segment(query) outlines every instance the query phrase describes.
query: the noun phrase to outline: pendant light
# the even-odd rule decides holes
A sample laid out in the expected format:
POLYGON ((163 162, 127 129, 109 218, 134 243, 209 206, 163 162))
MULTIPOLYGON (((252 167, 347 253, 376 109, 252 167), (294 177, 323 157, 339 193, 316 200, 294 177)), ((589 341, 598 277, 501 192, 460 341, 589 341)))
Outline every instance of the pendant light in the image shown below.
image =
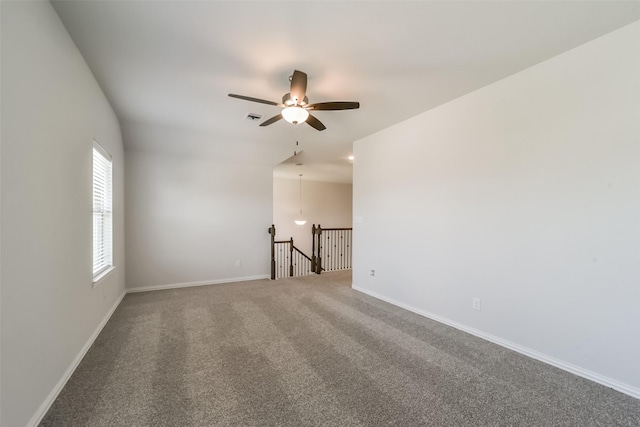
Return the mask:
POLYGON ((306 224, 306 220, 304 218, 303 220, 302 211, 302 183, 301 185, 302 174, 299 174, 299 196, 300 194, 299 203, 299 215, 298 219, 294 220, 297 225, 302 225, 306 224))

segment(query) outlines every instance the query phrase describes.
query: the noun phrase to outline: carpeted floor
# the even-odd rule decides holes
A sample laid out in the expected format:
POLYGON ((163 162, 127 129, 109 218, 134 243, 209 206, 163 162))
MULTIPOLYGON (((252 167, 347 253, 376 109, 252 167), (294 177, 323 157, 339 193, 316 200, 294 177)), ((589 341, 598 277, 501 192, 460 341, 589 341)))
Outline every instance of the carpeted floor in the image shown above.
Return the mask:
POLYGON ((640 426, 640 401, 623 394, 380 301, 350 289, 350 271, 274 281, 267 280, 142 293, 127 295, 43 420, 43 426, 507 426, 640 426))

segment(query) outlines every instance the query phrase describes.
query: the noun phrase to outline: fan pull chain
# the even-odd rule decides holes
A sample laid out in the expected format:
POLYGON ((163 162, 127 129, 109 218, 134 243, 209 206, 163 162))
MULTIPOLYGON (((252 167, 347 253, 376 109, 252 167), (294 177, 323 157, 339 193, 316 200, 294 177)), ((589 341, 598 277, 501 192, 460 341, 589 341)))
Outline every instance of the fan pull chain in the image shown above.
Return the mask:
POLYGON ((298 129, 298 125, 294 125, 294 136, 296 140, 294 151, 294 156, 296 156, 300 150, 299 149, 299 139, 298 137, 299 133, 298 129))

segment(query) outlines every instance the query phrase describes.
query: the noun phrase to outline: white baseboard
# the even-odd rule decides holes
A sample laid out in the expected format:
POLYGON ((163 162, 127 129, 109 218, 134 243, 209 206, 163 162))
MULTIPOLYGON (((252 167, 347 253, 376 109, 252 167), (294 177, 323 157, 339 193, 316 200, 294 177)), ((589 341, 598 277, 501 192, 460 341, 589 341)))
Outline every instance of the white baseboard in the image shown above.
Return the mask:
POLYGON ((240 277, 203 281, 191 282, 172 284, 137 287, 133 287, 126 290, 126 293, 131 293, 152 291, 172 289, 188 287, 203 286, 219 284, 249 281, 265 279, 269 279, 270 275, 258 275, 254 276, 240 277))
POLYGON ((353 289, 373 297, 444 324, 517 352, 553 366, 579 376, 614 389, 620 392, 640 400, 640 388, 635 387, 572 364, 518 344, 484 332, 446 318, 417 308, 352 284, 353 289))
POLYGON ((27 427, 35 427, 40 423, 52 404, 58 396, 73 373, 102 330, 125 296, 126 292, 122 292, 114 304, 104 317, 98 326, 76 356, 61 378, 43 402, 27 424, 27 427))

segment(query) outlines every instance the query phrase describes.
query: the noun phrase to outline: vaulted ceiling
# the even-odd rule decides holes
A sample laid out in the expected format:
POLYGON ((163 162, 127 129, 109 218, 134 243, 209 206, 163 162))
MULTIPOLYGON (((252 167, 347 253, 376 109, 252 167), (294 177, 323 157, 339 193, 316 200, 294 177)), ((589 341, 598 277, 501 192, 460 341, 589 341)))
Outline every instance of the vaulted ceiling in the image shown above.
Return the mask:
MULTIPOLYGON (((264 160, 276 164, 293 154, 293 150, 304 150, 306 178, 350 181, 350 165, 347 159, 354 141, 524 69, 634 21, 640 19, 640 3, 633 1, 339 1, 52 1, 55 8, 113 106, 125 130, 142 126, 170 129, 175 133, 205 135, 183 146, 179 137, 142 145, 139 139, 125 137, 125 148, 174 153, 186 150, 195 155, 220 155, 236 149, 235 160, 254 159, 270 151, 275 155, 264 160), (281 121, 264 128, 244 117, 251 112, 268 118, 280 112, 277 107, 228 98, 228 92, 277 101, 289 90, 288 77, 294 69, 305 71, 309 77, 307 95, 312 103, 333 100, 360 101, 360 110, 315 113, 328 128, 320 133, 305 124, 297 126, 281 121)), ((294 165, 284 165, 280 173, 296 176, 300 169, 294 165)))

